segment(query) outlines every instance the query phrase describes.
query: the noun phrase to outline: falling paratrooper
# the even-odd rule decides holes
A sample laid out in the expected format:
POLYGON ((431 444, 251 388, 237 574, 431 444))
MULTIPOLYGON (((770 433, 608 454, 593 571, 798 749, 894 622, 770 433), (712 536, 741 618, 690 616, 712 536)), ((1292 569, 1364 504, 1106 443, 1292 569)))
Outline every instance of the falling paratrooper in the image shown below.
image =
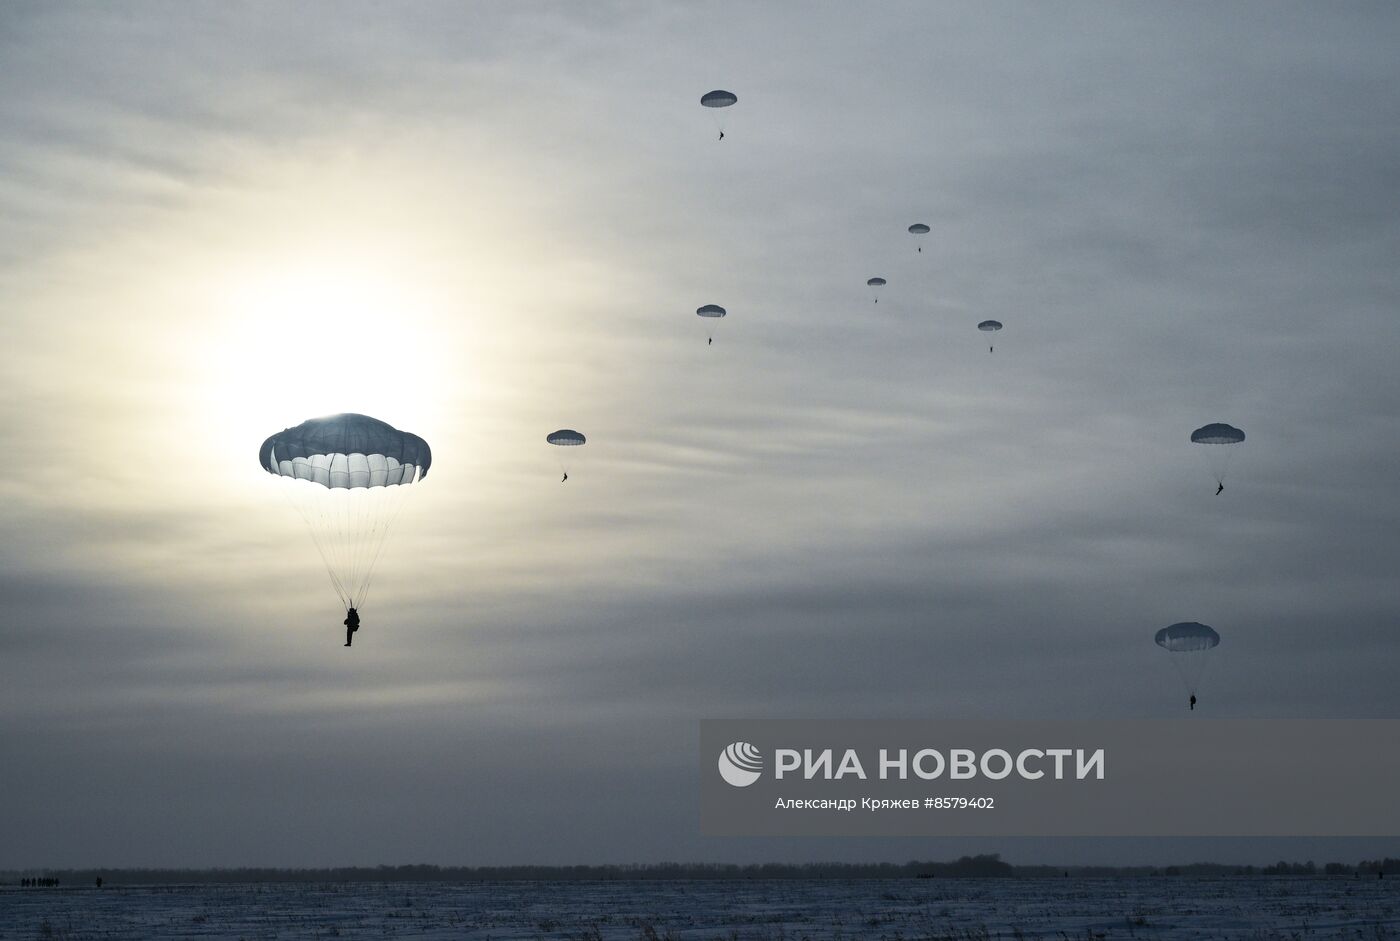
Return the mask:
MULTIPOLYGON (((718 320, 727 316, 727 312, 725 308, 715 304, 706 304, 696 309, 696 315, 701 318, 718 320)), ((712 345, 713 341, 713 331, 707 341, 707 345, 712 345)))
POLYGON ((285 495, 303 519, 330 578, 332 587, 346 608, 346 647, 359 627, 359 609, 365 601, 390 528, 409 489, 408 485, 425 479, 432 461, 431 449, 425 439, 363 414, 345 413, 309 420, 267 437, 259 449, 259 465, 278 479, 285 495))
MULTIPOLYGON (((994 333, 1003 329, 1003 325, 1000 321, 994 320, 984 320, 977 325, 979 330, 983 332, 994 333)), ((994 351, 994 346, 989 343, 989 353, 994 351)))
POLYGON ((872 290, 874 297, 874 303, 878 305, 879 295, 879 289, 887 284, 887 280, 882 277, 873 277, 868 279, 866 283, 872 290))
POLYGON ((1220 495, 1224 488, 1223 481, 1236 446, 1245 440, 1245 433, 1240 429, 1226 423, 1212 423, 1201 427, 1192 432, 1190 438, 1192 443, 1206 446, 1206 455, 1210 470, 1217 483, 1216 496, 1220 495))
POLYGON ((1205 666, 1207 653, 1220 644, 1220 636, 1212 627, 1196 622, 1178 622, 1157 631, 1154 639, 1156 644, 1172 654, 1172 661, 1188 691, 1190 710, 1194 710, 1199 681, 1205 666))
POLYGON ((908 226, 908 232, 916 237, 917 242, 916 247, 917 252, 922 253, 921 237, 929 233, 931 228, 926 224, 922 223, 916 223, 908 226))
MULTIPOLYGON (((561 429, 547 434, 546 439, 548 444, 558 447, 576 447, 584 445, 587 439, 582 433, 571 429, 561 429)), ((568 471, 561 456, 560 463, 562 475, 561 484, 569 479, 568 471)))
MULTIPOLYGON (((713 90, 703 95, 699 101, 702 106, 709 109, 727 109, 737 103, 737 96, 731 92, 724 90, 713 90)), ((720 141, 724 140, 725 134, 723 122, 717 112, 715 119, 720 141)))

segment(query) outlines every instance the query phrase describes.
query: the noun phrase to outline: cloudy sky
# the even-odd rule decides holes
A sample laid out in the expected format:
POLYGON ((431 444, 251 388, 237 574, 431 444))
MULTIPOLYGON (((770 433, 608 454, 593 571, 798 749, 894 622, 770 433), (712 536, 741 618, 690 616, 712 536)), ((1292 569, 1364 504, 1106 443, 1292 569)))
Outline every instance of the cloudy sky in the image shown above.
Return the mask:
POLYGON ((1194 718, 1400 716, 1400 495, 1400 316, 1400 13, 1390 4, 822 4, 0 4, 0 8, 0 546, 0 865, 280 865, 920 858, 999 850, 1017 861, 1342 858, 1394 851, 1393 841, 711 841, 698 836, 697 721, 722 717, 1175 717, 1186 693, 1151 635, 1172 621, 1203 620, 1221 632, 1194 718), (404 502, 353 650, 342 648, 342 612, 304 527, 255 460, 264 436, 307 418, 343 410, 370 413, 432 442, 433 472, 404 502), (1212 420, 1248 431, 1221 496, 1189 432, 1212 420), (562 426, 590 436, 563 486, 544 433, 562 426), (723 142, 698 96, 715 87, 737 92, 723 142), (728 307, 708 347, 702 303, 728 307), (993 355, 975 324, 1002 320, 993 355), (921 254, 905 227, 929 223, 921 254), (889 279, 875 306, 866 278, 889 279))

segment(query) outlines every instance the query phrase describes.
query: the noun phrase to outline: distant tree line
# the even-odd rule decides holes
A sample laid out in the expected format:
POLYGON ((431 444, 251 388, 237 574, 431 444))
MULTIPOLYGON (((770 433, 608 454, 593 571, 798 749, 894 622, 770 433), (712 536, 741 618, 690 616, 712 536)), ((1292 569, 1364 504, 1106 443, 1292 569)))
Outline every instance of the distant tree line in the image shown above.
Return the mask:
POLYGON ((1352 865, 1332 861, 1319 868, 1314 862, 1280 862, 1264 866, 1244 866, 1205 862, 1172 866, 1083 866, 1011 865, 995 854, 962 857, 951 862, 913 861, 905 863, 772 863, 760 864, 676 863, 557 866, 530 865, 470 867, 416 865, 298 869, 256 868, 204 869, 109 869, 45 870, 37 876, 28 871, 0 872, 0 885, 31 887, 69 885, 85 886, 220 883, 305 882, 336 883, 519 881, 614 881, 892 879, 918 878, 1185 877, 1265 876, 1381 876, 1400 872, 1400 859, 1364 860, 1352 865))

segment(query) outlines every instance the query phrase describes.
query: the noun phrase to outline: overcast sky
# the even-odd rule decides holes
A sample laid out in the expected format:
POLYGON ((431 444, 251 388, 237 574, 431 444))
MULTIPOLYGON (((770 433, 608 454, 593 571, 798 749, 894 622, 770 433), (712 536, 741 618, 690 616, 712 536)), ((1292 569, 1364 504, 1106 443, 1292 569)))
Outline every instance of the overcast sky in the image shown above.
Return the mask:
POLYGON ((698 720, 723 717, 1178 717, 1186 693, 1152 634, 1172 621, 1203 620, 1221 632, 1193 721, 1217 717, 1400 717, 1400 448, 1400 12, 1392 4, 344 4, 0 4, 0 669, 0 865, 281 865, 921 858, 1000 850, 1015 861, 1165 861, 1394 854, 1394 841, 704 840, 698 834, 698 720), (255 459, 264 436, 312 416, 363 411, 427 438, 435 463, 398 518, 353 650, 342 648, 341 610, 304 528, 255 459), (1220 497, 1190 430, 1216 420, 1247 430, 1220 497), (543 435, 563 426, 589 435, 564 486, 543 435), (700 94, 732 89, 723 142, 700 94), (693 313, 706 302, 729 309, 713 331, 693 313), (993 355, 977 322, 1002 320, 993 355), (917 254, 909 223, 932 227, 917 254), (866 278, 889 279, 875 306, 866 278))

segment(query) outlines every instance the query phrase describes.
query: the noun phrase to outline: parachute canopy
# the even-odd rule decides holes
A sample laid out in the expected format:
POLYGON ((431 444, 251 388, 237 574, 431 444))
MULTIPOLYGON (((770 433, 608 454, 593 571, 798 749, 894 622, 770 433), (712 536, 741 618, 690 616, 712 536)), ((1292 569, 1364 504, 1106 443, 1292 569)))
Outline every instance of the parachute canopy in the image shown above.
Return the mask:
POLYGON ((1220 642, 1220 636, 1212 627, 1196 622, 1179 622, 1158 630, 1155 636, 1155 643, 1172 653, 1189 653, 1205 651, 1218 646, 1220 642))
POLYGON ((1205 444, 1237 444, 1245 441, 1245 433, 1240 429, 1225 423, 1212 423, 1201 427, 1192 432, 1190 440, 1194 443, 1205 444))
POLYGON ((886 279, 881 277, 872 277, 866 282, 868 286, 875 287, 885 286, 887 283, 886 279))
POLYGON ((1001 322, 994 320, 986 320, 978 323, 978 330, 985 332, 993 332, 1001 330, 1004 326, 1001 322))
POLYGON ((930 227, 926 224, 920 223, 916 223, 908 226, 908 232, 912 234, 919 235, 930 233, 930 227))
POLYGON ((559 446, 579 446, 586 443, 586 437, 580 432, 569 429, 561 429, 547 435, 546 440, 549 444, 559 446))
POLYGON ((311 419, 268 437, 259 449, 259 464, 271 474, 311 481, 330 489, 354 489, 410 484, 425 477, 431 464, 431 450, 424 439, 412 433, 400 431, 387 423, 362 414, 344 413, 327 417, 311 419))
POLYGON ((703 95, 700 100, 701 105, 708 108, 724 108, 734 105, 738 100, 736 95, 726 90, 713 90, 703 95))
POLYGON ((723 307, 713 304, 707 304, 697 309, 696 314, 701 317, 706 318, 722 318, 726 316, 727 312, 723 307))

